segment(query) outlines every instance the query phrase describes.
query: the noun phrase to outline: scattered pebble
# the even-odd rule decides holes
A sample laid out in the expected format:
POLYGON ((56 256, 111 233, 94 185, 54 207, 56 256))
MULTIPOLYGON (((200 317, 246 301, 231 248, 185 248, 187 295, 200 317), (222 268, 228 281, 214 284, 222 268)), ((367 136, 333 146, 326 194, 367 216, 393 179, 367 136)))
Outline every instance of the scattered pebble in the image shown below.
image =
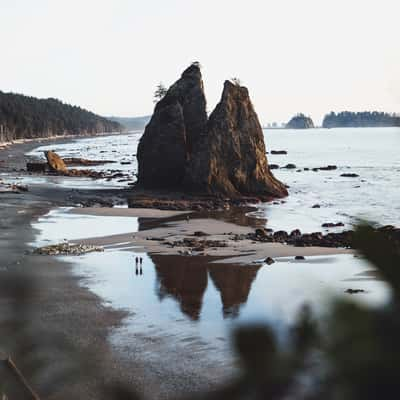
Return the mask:
POLYGON ((348 177, 352 178, 359 177, 359 175, 354 173, 344 173, 339 176, 344 177, 348 177))
POLYGON ((345 293, 350 294, 366 293, 365 292, 365 290, 361 289, 352 289, 350 288, 346 290, 345 293))
POLYGON ((92 252, 101 252, 105 250, 101 247, 92 245, 76 244, 71 244, 66 242, 64 243, 47 246, 35 249, 33 253, 39 255, 80 255, 92 252))

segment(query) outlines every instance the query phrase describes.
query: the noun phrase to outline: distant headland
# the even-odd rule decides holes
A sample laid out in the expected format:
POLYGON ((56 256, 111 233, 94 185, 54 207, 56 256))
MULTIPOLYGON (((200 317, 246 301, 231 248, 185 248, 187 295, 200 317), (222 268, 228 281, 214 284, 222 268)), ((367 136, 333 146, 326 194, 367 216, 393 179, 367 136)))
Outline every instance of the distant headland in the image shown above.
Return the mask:
POLYGON ((400 127, 400 114, 374 111, 353 112, 347 111, 343 111, 341 112, 331 112, 325 115, 323 119, 322 126, 315 126, 311 118, 302 113, 297 114, 287 123, 278 124, 277 122, 267 124, 263 129, 307 129, 320 127, 329 129, 330 128, 357 128, 380 127, 400 127))
POLYGON ((322 127, 325 128, 348 127, 391 127, 400 126, 400 115, 374 111, 372 112, 353 112, 346 111, 337 113, 332 112, 324 117, 322 127))

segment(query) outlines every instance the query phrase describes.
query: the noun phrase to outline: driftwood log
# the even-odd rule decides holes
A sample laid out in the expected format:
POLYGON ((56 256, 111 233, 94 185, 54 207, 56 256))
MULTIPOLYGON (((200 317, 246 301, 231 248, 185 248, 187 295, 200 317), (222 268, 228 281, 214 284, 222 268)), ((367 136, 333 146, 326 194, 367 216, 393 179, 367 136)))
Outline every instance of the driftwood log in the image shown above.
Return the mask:
POLYGON ((11 357, 4 360, 0 360, 0 400, 11 400, 15 399, 22 400, 40 400, 40 398, 30 385, 11 357))

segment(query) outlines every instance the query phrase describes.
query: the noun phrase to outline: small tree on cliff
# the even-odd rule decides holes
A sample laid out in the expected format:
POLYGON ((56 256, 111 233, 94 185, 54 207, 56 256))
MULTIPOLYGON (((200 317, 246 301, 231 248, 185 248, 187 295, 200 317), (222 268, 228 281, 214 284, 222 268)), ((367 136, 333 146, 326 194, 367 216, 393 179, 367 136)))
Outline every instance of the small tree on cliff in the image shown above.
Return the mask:
POLYGON ((167 89, 163 83, 161 81, 157 86, 154 95, 154 103, 156 103, 162 99, 165 95, 167 93, 167 89))
POLYGON ((202 66, 200 62, 199 61, 195 61, 190 64, 193 66, 195 66, 199 68, 200 70, 202 67, 202 66))
POLYGON ((239 78, 235 77, 233 77, 232 79, 231 77, 231 82, 237 86, 241 86, 242 84, 241 80, 239 78))

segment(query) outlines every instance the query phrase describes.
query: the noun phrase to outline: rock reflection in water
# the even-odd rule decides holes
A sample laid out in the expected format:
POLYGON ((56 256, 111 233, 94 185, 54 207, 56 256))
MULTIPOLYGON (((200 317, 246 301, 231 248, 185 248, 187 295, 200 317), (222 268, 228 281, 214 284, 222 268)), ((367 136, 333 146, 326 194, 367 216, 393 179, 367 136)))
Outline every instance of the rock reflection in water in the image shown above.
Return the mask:
POLYGON ((239 314, 241 305, 246 304, 251 288, 252 284, 257 275, 260 265, 255 266, 225 265, 220 265, 210 264, 208 268, 210 276, 214 283, 214 284, 220 293, 223 309, 223 313, 224 317, 237 317, 239 314))
POLYGON ((222 305, 222 312, 224 317, 235 317, 239 316, 241 305, 246 303, 251 289, 251 286, 256 276, 260 266, 219 265, 210 263, 210 258, 206 257, 193 257, 157 255, 152 254, 150 257, 154 263, 157 276, 156 291, 158 297, 161 301, 168 296, 173 298, 179 303, 181 311, 190 318, 195 321, 200 319, 203 302, 203 297, 208 285, 210 277, 214 285, 220 294, 222 305))

